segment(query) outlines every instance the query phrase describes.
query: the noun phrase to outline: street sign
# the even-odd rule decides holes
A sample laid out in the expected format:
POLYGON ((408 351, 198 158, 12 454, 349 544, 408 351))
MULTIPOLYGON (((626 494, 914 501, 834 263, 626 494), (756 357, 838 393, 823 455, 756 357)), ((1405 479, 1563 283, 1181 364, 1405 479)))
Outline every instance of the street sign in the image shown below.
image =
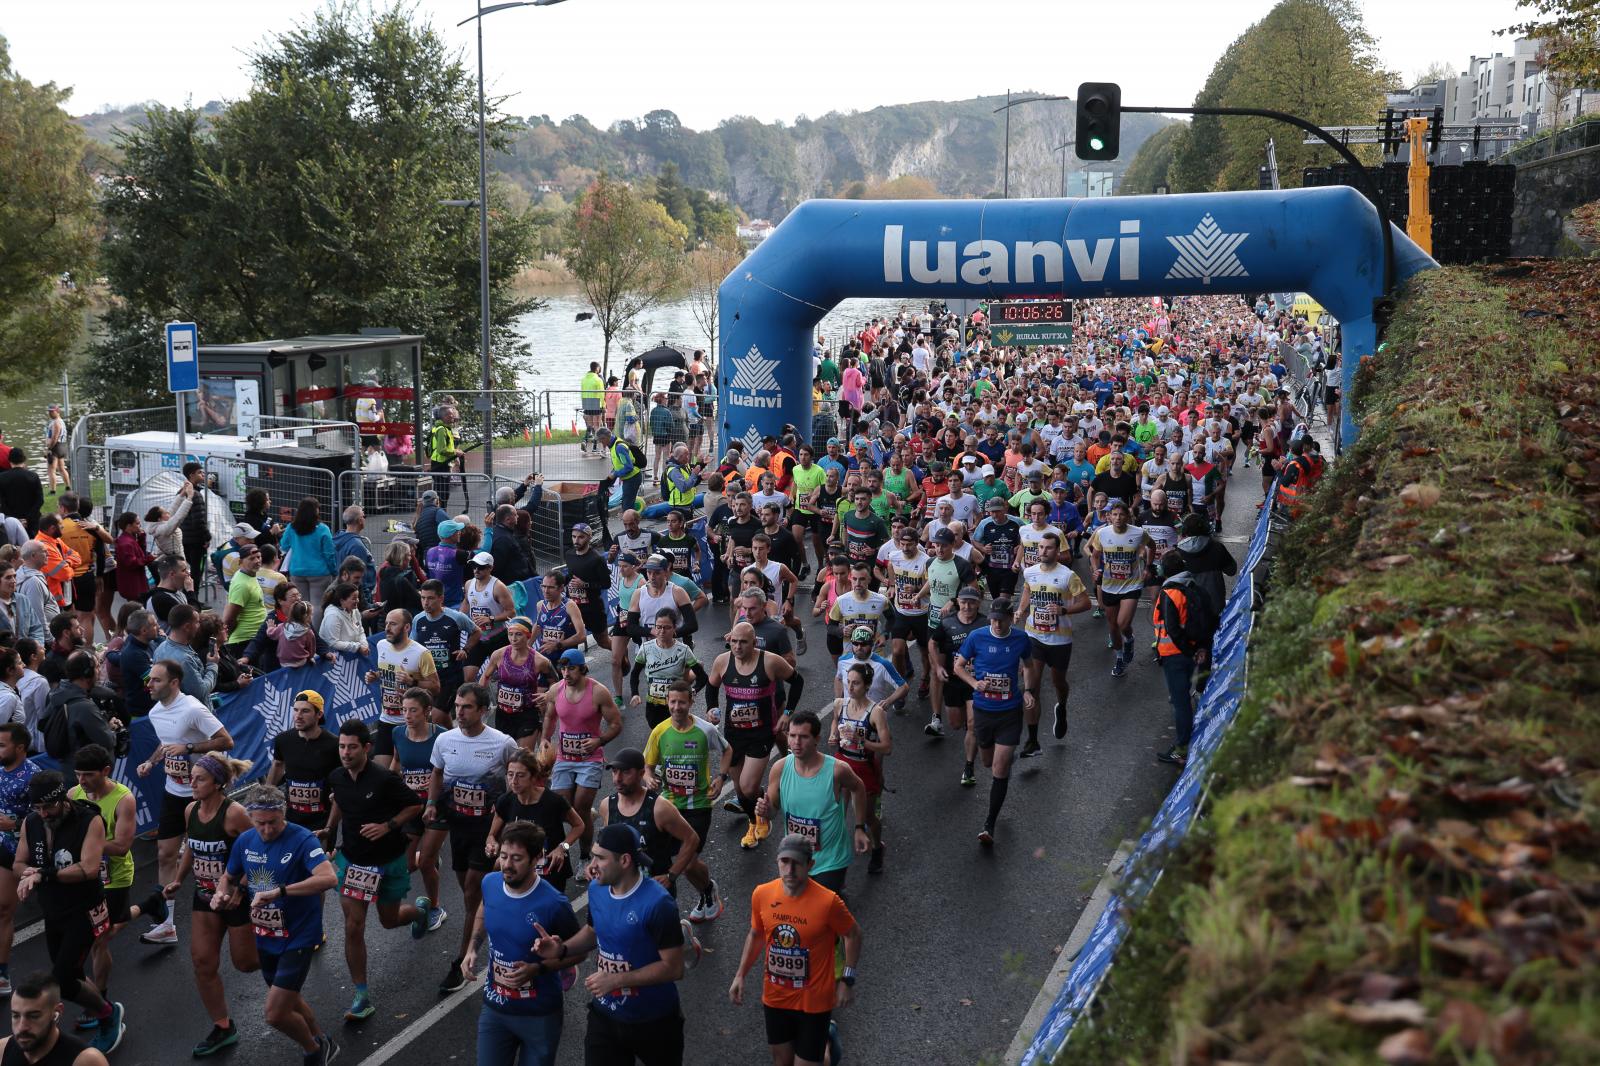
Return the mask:
POLYGON ((197 391, 199 387, 198 362, 198 341, 197 328, 194 323, 170 322, 165 326, 165 341, 168 388, 171 393, 197 391))
POLYGON ((991 343, 1001 346, 1071 345, 1073 313, 1071 301, 1050 300, 1031 302, 996 302, 990 305, 989 311, 991 343))

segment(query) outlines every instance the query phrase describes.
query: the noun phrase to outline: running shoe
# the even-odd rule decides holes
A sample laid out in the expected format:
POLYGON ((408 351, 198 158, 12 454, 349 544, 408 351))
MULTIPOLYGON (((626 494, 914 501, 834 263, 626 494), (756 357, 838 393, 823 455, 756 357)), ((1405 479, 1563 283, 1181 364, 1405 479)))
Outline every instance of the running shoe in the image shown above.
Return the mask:
POLYGON ((936 717, 931 719, 924 729, 925 735, 942 738, 946 735, 946 731, 939 719, 936 717))
POLYGON ((120 1045, 126 1030, 124 1019, 125 1015, 123 1004, 117 1002, 112 1004, 111 1012, 100 1020, 99 1032, 92 1042, 92 1046, 103 1054, 109 1056, 120 1045))
POLYGON ((170 920, 165 923, 156 925, 139 936, 140 943, 164 946, 170 946, 178 944, 178 935, 174 925, 170 920))
POLYGON ((758 843, 767 839, 771 833, 771 824, 770 820, 757 816, 754 825, 754 832, 755 838, 758 843))
POLYGON ((884 863, 884 845, 881 844, 871 850, 867 871, 869 875, 877 875, 883 873, 884 863))
POLYGON ((375 1007, 369 995, 365 993, 357 992, 349 1009, 345 1013, 345 1021, 351 1023, 364 1021, 372 1016, 375 1012, 375 1007))
POLYGON ((797 632, 797 653, 802 656, 806 654, 808 649, 808 643, 806 634, 803 628, 797 632))
POLYGON ((468 978, 463 972, 461 964, 463 960, 457 958, 450 965, 445 976, 438 985, 438 991, 440 995, 447 995, 460 990, 468 983, 468 978))
POLYGON ((976 778, 972 767, 965 767, 962 772, 959 784, 963 787, 973 787, 976 783, 976 778))
POLYGON ((320 1066, 325 1066, 335 1060, 343 1049, 329 1036, 318 1036, 319 1045, 321 1043, 320 1058, 313 1060, 318 1062, 320 1066))
POLYGON ((925 677, 919 686, 918 691, 918 698, 922 700, 928 700, 930 692, 930 684, 929 679, 925 677))
POLYGON ((980 831, 978 838, 979 843, 985 847, 992 846, 994 842, 994 827, 987 824, 980 831))
POLYGON ((1096 605, 1093 609, 1091 618, 1096 619, 1104 619, 1104 612, 1102 608, 1096 605))
POLYGON ((731 792, 728 799, 723 802, 722 809, 730 813, 741 814, 745 813, 738 794, 736 790, 731 792))
POLYGON ((1031 758, 1040 756, 1042 753, 1042 747, 1036 739, 1028 738, 1018 751, 1017 758, 1031 758))
POLYGON ((1122 677, 1126 672, 1126 662, 1119 656, 1114 659, 1110 674, 1114 677, 1122 677))
POLYGON ((695 907, 690 910, 689 921, 696 923, 709 922, 719 917, 724 908, 724 904, 715 881, 713 880, 705 893, 700 898, 695 907))
POLYGON ((1106 648, 1113 650, 1117 650, 1113 637, 1108 635, 1106 642, 1106 648))
POLYGON ((760 840, 756 834, 756 825, 754 821, 748 823, 747 829, 740 842, 740 847, 745 850, 752 850, 759 846, 760 840))
POLYGON ((679 919, 685 944, 684 963, 686 970, 694 969, 702 959, 704 949, 702 943, 693 933, 692 928, 688 919, 679 919))
POLYGON ((232 1024, 226 1028, 214 1025, 208 1036, 192 1048, 192 1057, 199 1058, 207 1057, 238 1043, 240 1037, 238 1027, 232 1024))
POLYGON ((1187 760, 1187 745, 1181 745, 1175 744, 1166 751, 1157 754, 1157 760, 1171 765, 1184 766, 1187 760))
POLYGON ((439 907, 435 907, 430 909, 428 916, 428 923, 427 928, 429 932, 436 931, 444 924, 448 917, 448 912, 443 908, 439 907))
POLYGON ((892 705, 893 712, 897 715, 902 715, 905 711, 906 702, 904 698, 899 698, 892 705))
POLYGON ((100 1026, 100 1019, 96 1016, 85 1013, 79 1017, 74 1026, 75 1031, 80 1032, 85 1032, 98 1030, 100 1026))
POLYGON ((827 1047, 830 1066, 837 1066, 842 1062, 844 1055, 838 1027, 836 1022, 830 1019, 827 1040, 827 1047))
POLYGON ((1066 737, 1068 729, 1065 702, 1056 702, 1054 709, 1053 736, 1059 740, 1066 737))
POLYGON ((425 896, 420 896, 415 899, 414 904, 418 912, 418 916, 411 924, 411 935, 414 940, 421 940, 430 929, 433 911, 430 899, 425 896))

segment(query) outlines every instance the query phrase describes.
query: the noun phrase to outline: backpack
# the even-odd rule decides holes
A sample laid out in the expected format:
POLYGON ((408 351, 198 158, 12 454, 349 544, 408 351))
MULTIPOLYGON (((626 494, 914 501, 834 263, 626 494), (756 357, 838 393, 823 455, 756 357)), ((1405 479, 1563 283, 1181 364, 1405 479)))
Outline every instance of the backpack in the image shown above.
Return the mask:
POLYGON ((47 755, 56 760, 64 760, 71 756, 73 750, 70 726, 65 703, 46 712, 40 719, 38 724, 47 755))
POLYGON ((646 455, 642 448, 627 438, 623 438, 622 442, 628 450, 636 471, 641 471, 648 465, 646 455))
POLYGON ((1187 606, 1186 621, 1178 625, 1177 609, 1171 598, 1165 595, 1160 596, 1162 625, 1171 640, 1184 654, 1192 657, 1200 651, 1209 651, 1220 619, 1218 612, 1209 595, 1194 579, 1192 575, 1186 573, 1168 580, 1162 587, 1176 589, 1184 594, 1187 606))

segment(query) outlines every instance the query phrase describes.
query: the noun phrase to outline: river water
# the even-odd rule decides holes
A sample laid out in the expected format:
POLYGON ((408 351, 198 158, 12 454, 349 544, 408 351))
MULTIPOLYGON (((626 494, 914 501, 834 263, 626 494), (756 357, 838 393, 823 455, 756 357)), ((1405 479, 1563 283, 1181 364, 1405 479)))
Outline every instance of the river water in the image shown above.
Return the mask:
MULTIPOLYGON (((546 305, 524 316, 517 325, 532 347, 536 372, 522 381, 528 390, 575 390, 590 361, 602 359, 602 335, 593 321, 576 322, 577 314, 589 309, 585 299, 573 288, 538 290, 546 305)), ((664 304, 641 317, 639 329, 625 345, 613 345, 611 367, 619 373, 629 354, 648 350, 663 342, 682 345, 692 350, 705 348, 707 343, 686 298, 664 304)), ((37 453, 42 439, 46 404, 62 400, 62 386, 57 382, 0 398, 0 425, 9 443, 37 453)), ((852 299, 842 302, 822 320, 817 330, 837 349, 845 336, 859 331, 868 318, 891 315, 910 305, 902 301, 852 299)), ((68 425, 84 412, 71 398, 69 389, 68 425)), ((362 323, 351 323, 352 332, 362 323)))

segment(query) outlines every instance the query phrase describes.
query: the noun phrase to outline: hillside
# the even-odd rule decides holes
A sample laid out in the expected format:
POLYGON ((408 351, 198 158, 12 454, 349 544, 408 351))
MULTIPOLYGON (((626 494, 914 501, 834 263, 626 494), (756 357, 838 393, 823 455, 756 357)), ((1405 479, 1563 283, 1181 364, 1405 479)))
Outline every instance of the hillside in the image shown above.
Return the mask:
MULTIPOLYGON (((770 124, 743 116, 723 120, 714 130, 698 131, 683 126, 673 111, 659 110, 600 129, 579 114, 556 123, 547 116, 531 116, 516 134, 510 152, 493 158, 493 165, 536 199, 553 191, 568 198, 601 169, 626 178, 656 174, 664 163, 675 162, 685 184, 721 194, 751 216, 779 219, 803 199, 843 194, 855 181, 873 185, 906 175, 925 179, 941 197, 997 196, 1003 188, 1005 120, 993 110, 1005 102, 1003 95, 950 102, 928 101, 770 124)), ((1060 190, 1062 154, 1055 149, 1073 138, 1073 106, 1070 100, 1026 105, 1012 111, 1011 188, 1012 196, 1055 196, 1060 190)), ((1122 159, 1095 167, 1120 174, 1147 138, 1170 121, 1159 116, 1128 115, 1123 124, 1122 159)), ((109 145, 115 128, 139 121, 141 108, 87 115, 78 120, 97 144, 109 145)), ((1083 165, 1067 150, 1069 171, 1083 165)), ((210 114, 222 106, 211 102, 203 110, 210 114)))

